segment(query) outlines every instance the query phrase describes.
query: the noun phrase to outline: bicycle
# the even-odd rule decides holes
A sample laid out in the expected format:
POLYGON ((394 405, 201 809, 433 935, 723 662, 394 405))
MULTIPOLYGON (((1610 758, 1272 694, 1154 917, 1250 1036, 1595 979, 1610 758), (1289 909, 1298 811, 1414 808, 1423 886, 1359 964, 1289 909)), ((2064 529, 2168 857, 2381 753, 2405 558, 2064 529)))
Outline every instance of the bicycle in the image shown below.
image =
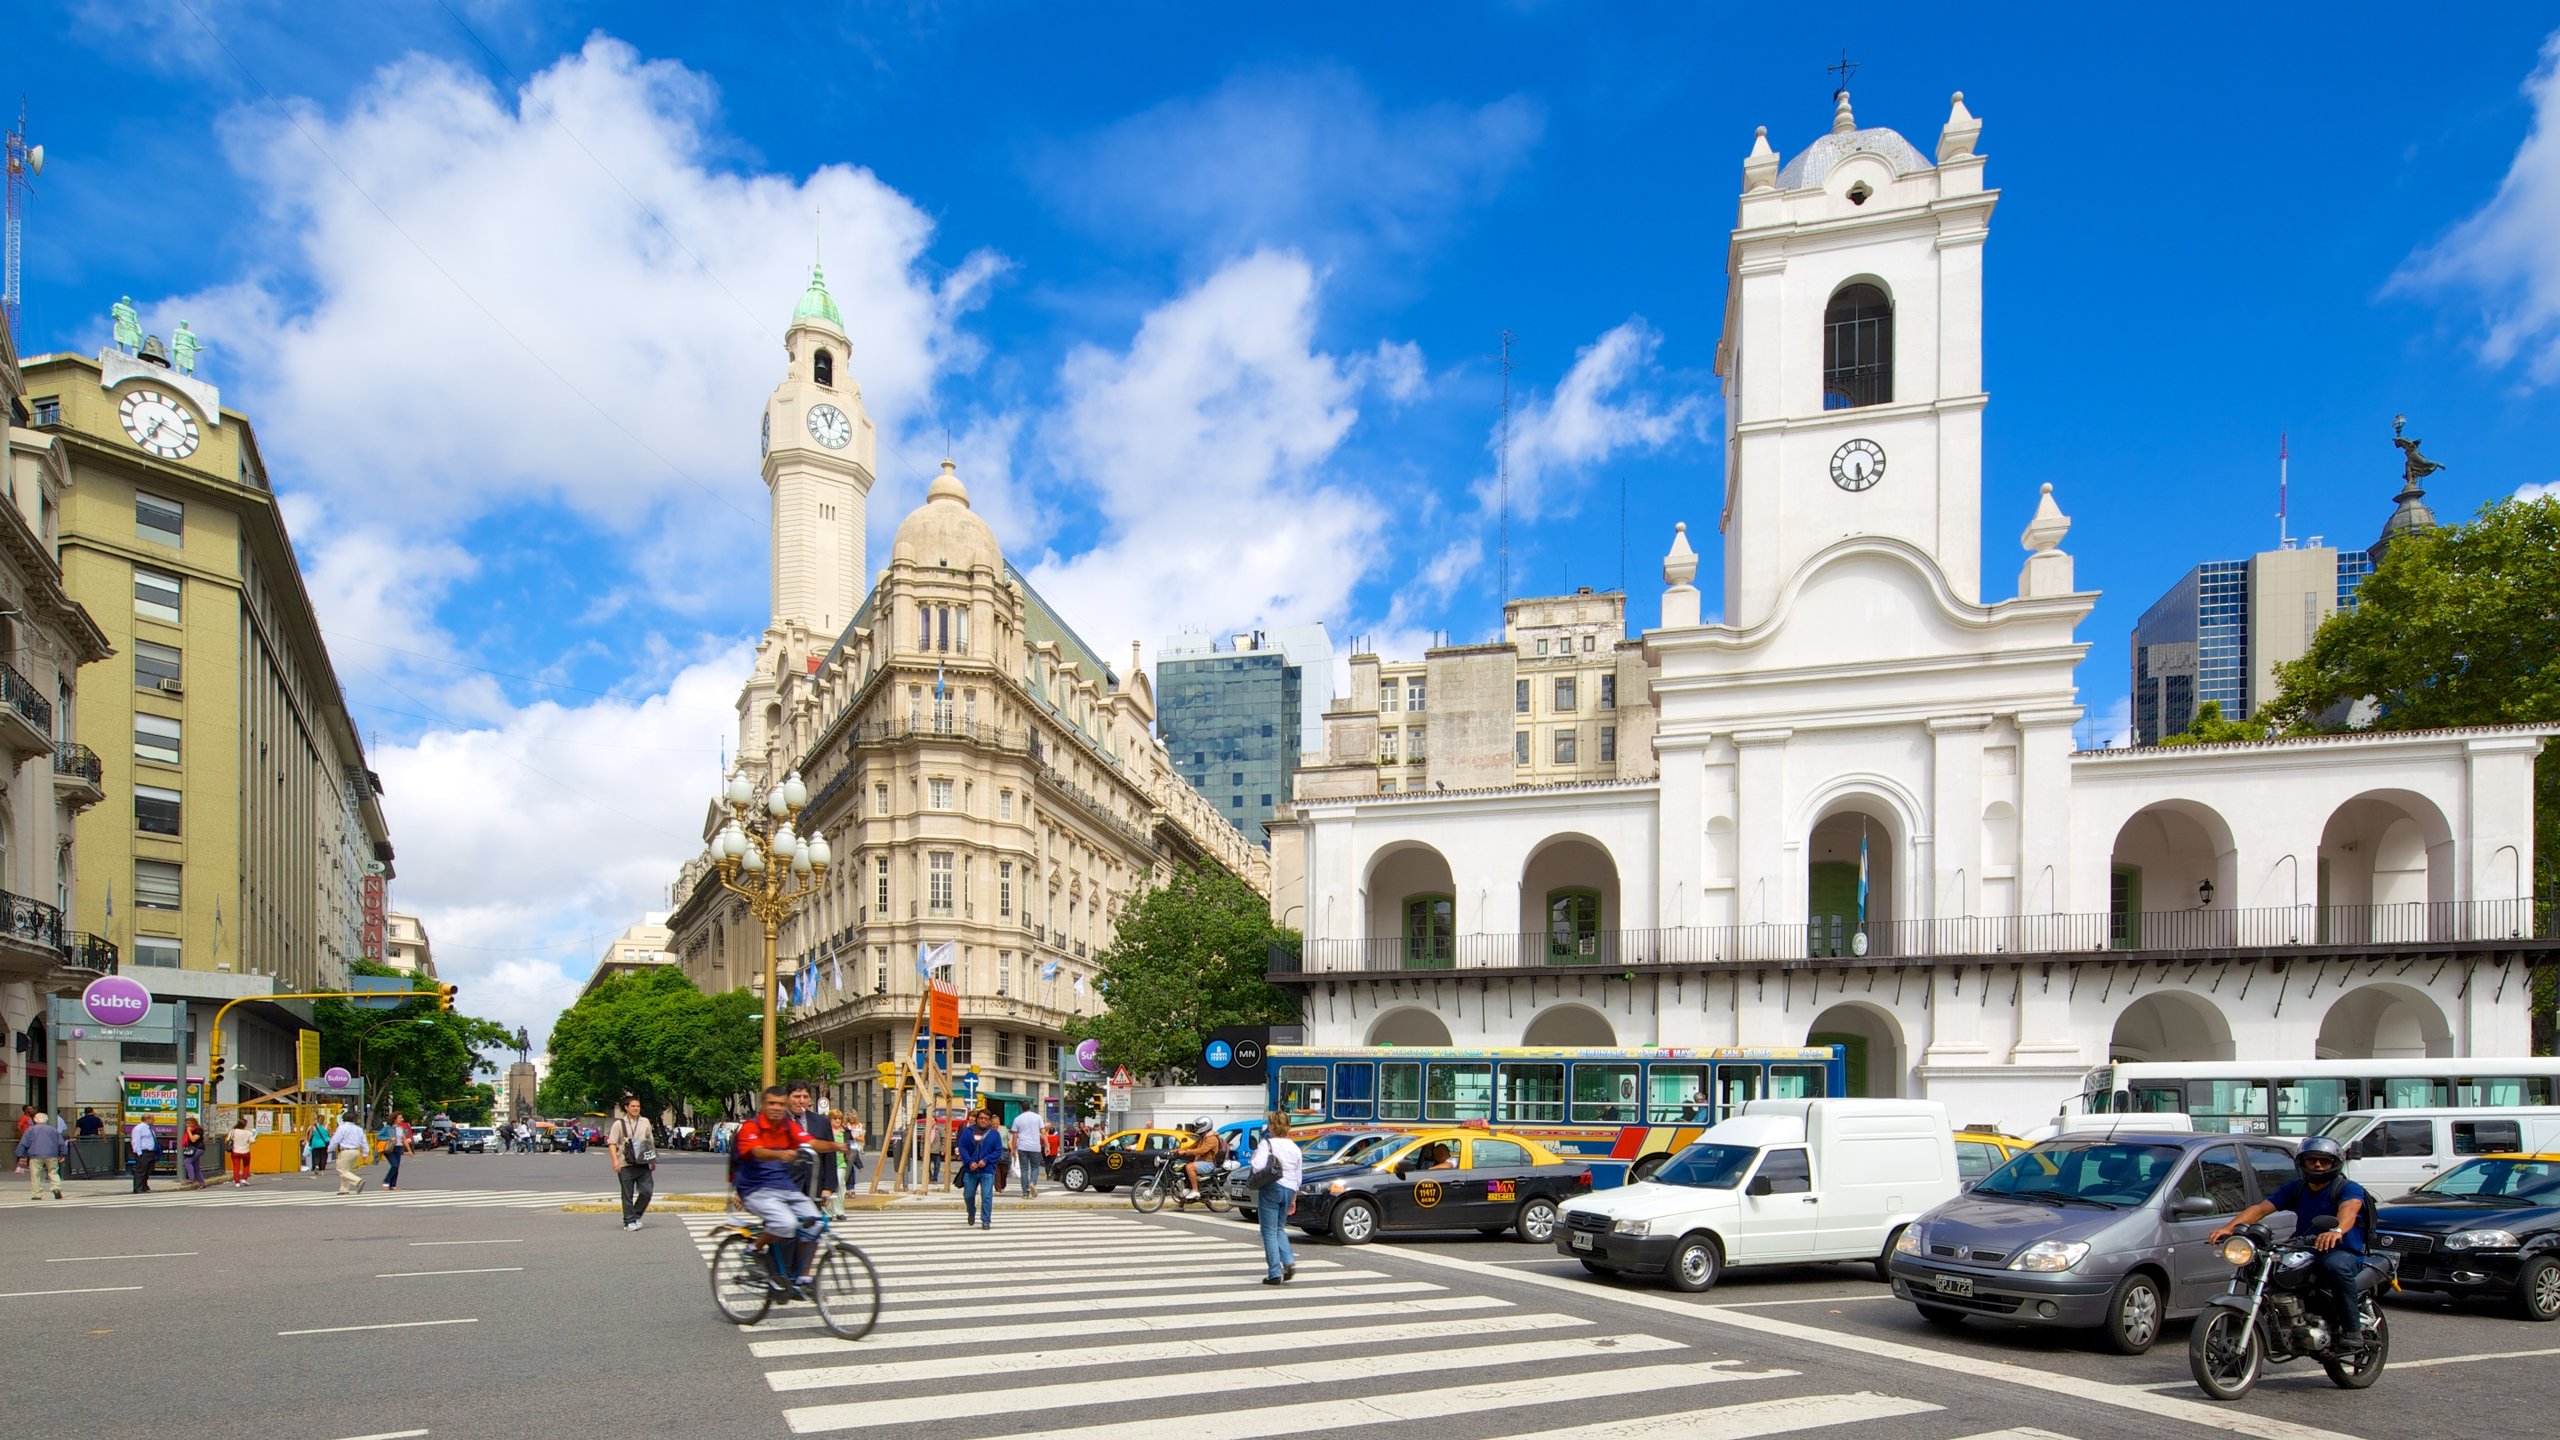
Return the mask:
MULTIPOLYGON (((1155 1213, 1161 1209, 1168 1194, 1173 1197, 1177 1211, 1195 1203, 1184 1194, 1179 1167, 1183 1159, 1175 1151, 1165 1151, 1153 1172, 1139 1180, 1132 1191, 1132 1205, 1141 1213, 1155 1213)), ((1200 1181, 1198 1202, 1212 1213, 1225 1213, 1232 1204, 1227 1185, 1224 1164, 1207 1165, 1200 1181)))
POLYGON ((793 1287, 775 1259, 773 1243, 762 1234, 759 1221, 742 1207, 733 1191, 728 1212, 733 1218, 709 1232, 718 1237, 711 1261, 711 1287, 715 1306, 727 1322, 745 1327, 760 1323, 773 1305, 805 1298, 813 1305, 823 1326, 839 1339, 856 1340, 868 1334, 876 1322, 881 1302, 877 1270, 859 1247, 832 1234, 831 1222, 822 1211, 818 1221, 817 1256, 805 1294, 793 1287))

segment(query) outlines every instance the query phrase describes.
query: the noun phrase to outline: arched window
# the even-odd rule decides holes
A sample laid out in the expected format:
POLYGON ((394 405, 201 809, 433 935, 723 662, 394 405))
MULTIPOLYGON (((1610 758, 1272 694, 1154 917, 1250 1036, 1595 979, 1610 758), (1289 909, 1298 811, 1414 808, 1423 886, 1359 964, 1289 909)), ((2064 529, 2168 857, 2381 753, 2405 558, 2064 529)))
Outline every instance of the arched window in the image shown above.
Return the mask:
POLYGON ((821 347, 815 352, 813 370, 816 383, 822 386, 833 387, 833 358, 831 352, 821 347))
POLYGON ((1893 400, 1892 304, 1880 288, 1864 283, 1846 286, 1833 296, 1825 312, 1823 409, 1834 410, 1889 403, 1893 400))

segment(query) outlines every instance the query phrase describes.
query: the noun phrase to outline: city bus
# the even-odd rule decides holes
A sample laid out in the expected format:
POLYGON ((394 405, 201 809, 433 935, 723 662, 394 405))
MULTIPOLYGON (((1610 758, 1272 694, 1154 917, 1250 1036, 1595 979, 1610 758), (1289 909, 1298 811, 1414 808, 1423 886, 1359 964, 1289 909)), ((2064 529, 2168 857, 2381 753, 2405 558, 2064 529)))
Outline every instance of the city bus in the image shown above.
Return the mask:
POLYGON ((2119 1062, 2089 1071, 2073 1104, 2079 1114, 2185 1113, 2197 1130, 2296 1136, 2318 1133, 2336 1114, 2361 1109, 2540 1106, 2553 1104, 2560 1093, 2560 1058, 2359 1059, 2295 1061, 2119 1062))
POLYGON ((1606 1188, 1644 1177, 1699 1133, 1750 1100, 1839 1097, 1846 1091, 1844 1047, 1329 1047, 1273 1045, 1267 1058, 1271 1107, 1289 1112, 1295 1125, 1369 1124, 1390 1130, 1477 1122, 1530 1138, 1591 1165, 1594 1187, 1606 1188))

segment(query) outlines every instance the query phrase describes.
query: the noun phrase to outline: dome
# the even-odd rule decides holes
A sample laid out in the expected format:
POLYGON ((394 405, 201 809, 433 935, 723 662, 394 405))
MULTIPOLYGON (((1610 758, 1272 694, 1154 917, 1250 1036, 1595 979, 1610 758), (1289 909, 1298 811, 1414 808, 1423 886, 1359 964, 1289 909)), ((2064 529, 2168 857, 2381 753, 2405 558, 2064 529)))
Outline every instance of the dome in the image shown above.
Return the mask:
POLYGON ((841 331, 842 327, 841 315, 824 283, 822 266, 813 264, 810 283, 794 310, 792 320, 795 325, 808 321, 822 321, 841 331))
POLYGON ((1929 160, 1896 131, 1884 127, 1856 128, 1846 91, 1838 94, 1833 128, 1788 162, 1779 172, 1774 183, 1780 191, 1819 187, 1838 163, 1856 154, 1874 154, 1884 159, 1899 176, 1934 169, 1929 160))
POLYGON ((891 548, 892 560, 965 571, 981 566, 1000 572, 1002 565, 1001 550, 990 526, 972 510, 965 486, 956 474, 955 462, 944 460, 941 473, 930 484, 925 503, 909 514, 897 529, 891 548))

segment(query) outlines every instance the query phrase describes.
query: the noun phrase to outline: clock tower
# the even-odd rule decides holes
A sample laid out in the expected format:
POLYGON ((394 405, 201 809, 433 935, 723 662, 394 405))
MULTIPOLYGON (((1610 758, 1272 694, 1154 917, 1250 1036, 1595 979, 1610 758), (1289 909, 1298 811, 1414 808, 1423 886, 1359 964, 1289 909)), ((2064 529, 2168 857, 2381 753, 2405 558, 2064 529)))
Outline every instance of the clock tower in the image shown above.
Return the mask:
POLYGON ((1859 127, 1845 90, 1838 93, 1832 128, 1782 166, 1763 129, 1744 165, 1744 188, 1728 254, 1728 300, 1716 364, 1726 402, 1724 624, 1748 630, 1772 616, 1793 576, 1812 558, 1853 535, 1904 541, 1935 564, 1958 600, 1980 602, 1980 435, 1984 405, 1981 361, 1981 257, 1997 192, 1983 188, 1984 159, 1973 152, 1981 126, 1956 96, 1932 161, 1892 129, 1859 127))
POLYGON ((849 344, 837 306, 825 286, 821 267, 813 266, 812 277, 786 332, 787 372, 770 396, 763 419, 762 474, 772 496, 771 549, 771 625, 778 630, 797 626, 830 642, 849 624, 869 585, 866 558, 866 501, 876 473, 876 433, 847 367, 849 344))

